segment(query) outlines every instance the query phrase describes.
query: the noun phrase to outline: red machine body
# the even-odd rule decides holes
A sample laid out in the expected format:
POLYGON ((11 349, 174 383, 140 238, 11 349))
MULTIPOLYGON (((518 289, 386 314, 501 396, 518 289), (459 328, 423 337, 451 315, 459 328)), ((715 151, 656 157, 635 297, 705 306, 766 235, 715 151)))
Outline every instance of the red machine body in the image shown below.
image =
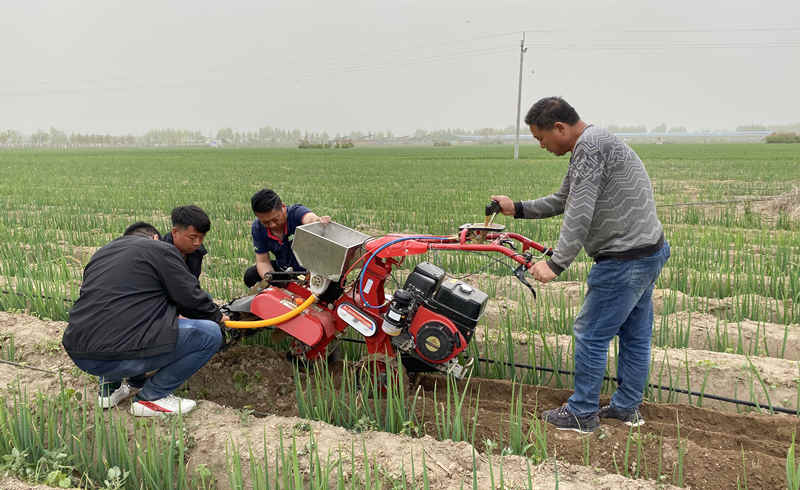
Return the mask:
MULTIPOLYGON (((522 275, 531 261, 530 248, 552 255, 551 250, 520 235, 463 227, 458 235, 449 236, 392 234, 367 241, 364 245, 366 252, 361 258, 362 274, 355 282, 335 299, 317 302, 295 317, 275 326, 300 342, 300 353, 309 359, 323 358, 328 352, 328 345, 350 326, 364 337, 368 353, 383 358, 401 352, 415 358, 429 368, 450 372, 459 370, 456 357, 466 349, 487 298, 485 294, 465 284, 453 284, 454 280, 443 281, 444 271, 431 264, 432 278, 427 278, 428 272, 415 268, 415 284, 404 286, 411 291, 393 298, 394 303, 388 301, 384 288, 393 266, 400 264, 405 256, 424 253, 431 249, 494 252, 501 253, 521 264, 514 274, 533 291, 522 275), (384 322, 397 313, 390 310, 390 305, 396 309, 399 296, 410 298, 402 328, 393 330, 394 322, 384 331, 384 322), (513 247, 513 241, 522 243, 522 254, 513 247), (471 294, 478 296, 477 304, 465 296, 471 294), (470 315, 463 315, 459 308, 470 310, 470 315), (430 289, 423 291, 426 287, 430 280, 430 289)), ((255 296, 250 304, 250 312, 263 319, 273 318, 293 310, 312 293, 301 284, 292 282, 283 287, 268 287, 255 296)), ((348 269, 342 276, 347 278, 348 269)))
MULTIPOLYGON (((315 346, 325 338, 334 336, 338 333, 336 329, 334 317, 329 309, 313 304, 296 317, 275 326, 308 346, 315 346)), ((306 299, 311 293, 304 289, 300 295, 286 288, 271 287, 264 290, 254 298, 251 304, 251 312, 262 318, 271 318, 294 310, 297 306, 296 298, 306 299)))

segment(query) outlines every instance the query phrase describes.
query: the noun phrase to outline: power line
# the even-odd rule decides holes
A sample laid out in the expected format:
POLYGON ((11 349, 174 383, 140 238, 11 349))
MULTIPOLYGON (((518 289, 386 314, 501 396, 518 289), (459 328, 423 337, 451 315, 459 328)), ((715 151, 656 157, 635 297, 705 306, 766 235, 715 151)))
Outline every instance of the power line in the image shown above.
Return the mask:
MULTIPOLYGON (((427 56, 410 58, 406 60, 398 61, 389 60, 378 64, 357 64, 337 67, 333 66, 325 70, 324 74, 316 73, 307 73, 289 79, 296 81, 312 80, 324 75, 348 74, 368 71, 371 72, 393 70, 403 67, 450 63, 465 57, 478 57, 500 55, 508 55, 508 47, 493 47, 427 56)), ((155 83, 138 83, 132 86, 100 87, 84 87, 62 88, 43 90, 34 90, 0 91, 0 97, 7 96, 21 96, 74 95, 85 93, 108 92, 127 92, 137 90, 154 89, 185 89, 207 84, 231 82, 225 79, 206 79, 155 83)), ((259 83, 280 78, 287 79, 285 76, 279 75, 255 78, 259 83)), ((248 81, 253 81, 254 77, 250 77, 248 81)))
POLYGON ((787 41, 749 42, 734 43, 730 42, 718 43, 697 41, 685 42, 655 43, 631 43, 619 41, 611 42, 605 41, 562 44, 557 44, 549 42, 526 42, 526 47, 571 51, 572 50, 611 50, 636 51, 658 49, 697 49, 701 48, 722 49, 765 48, 789 48, 800 47, 800 40, 788 40, 787 41))
MULTIPOLYGON (((340 60, 330 59, 322 66, 324 75, 348 74, 367 71, 372 72, 432 64, 450 63, 465 57, 478 57, 510 54, 511 43, 477 46, 485 41, 496 40, 519 34, 518 30, 506 32, 492 32, 458 40, 423 41, 381 51, 381 57, 370 62, 347 64, 340 60), (411 54, 414 49, 436 51, 427 55, 411 54), (464 49, 446 50, 441 49, 450 46, 458 46, 464 49), (402 59, 397 59, 404 54, 410 54, 402 59)), ((643 53, 676 49, 792 49, 800 47, 800 39, 764 41, 723 41, 639 40, 628 42, 621 40, 577 41, 562 45, 549 41, 527 41, 523 47, 563 52, 593 52, 602 51, 626 53, 643 53)), ((151 89, 183 89, 209 84, 230 83, 230 70, 206 69, 204 75, 213 77, 204 79, 151 82, 135 81, 126 82, 124 78, 116 78, 124 85, 96 86, 103 80, 90 80, 78 83, 85 86, 34 89, 0 90, 0 97, 64 95, 104 92, 126 92, 151 89)), ((581 33, 713 33, 736 32, 789 32, 800 31, 799 26, 734 26, 707 28, 639 28, 615 30, 582 30, 581 33)), ((296 77, 286 77, 292 70, 282 69, 254 79, 262 82, 279 79, 303 81, 320 77, 320 73, 303 73, 296 77)), ((570 29, 525 29, 523 33, 547 33, 568 32, 570 29)), ((360 57, 348 51, 344 53, 351 59, 360 57)), ((249 75, 247 79, 252 81, 253 77, 249 75)))
POLYGON ((660 28, 662 27, 642 28, 598 29, 553 28, 539 28, 525 29, 524 32, 529 33, 565 33, 569 32, 594 33, 612 33, 616 34, 621 32, 632 33, 716 33, 739 32, 793 32, 800 31, 800 26, 782 25, 784 26, 742 26, 720 27, 696 27, 660 28))

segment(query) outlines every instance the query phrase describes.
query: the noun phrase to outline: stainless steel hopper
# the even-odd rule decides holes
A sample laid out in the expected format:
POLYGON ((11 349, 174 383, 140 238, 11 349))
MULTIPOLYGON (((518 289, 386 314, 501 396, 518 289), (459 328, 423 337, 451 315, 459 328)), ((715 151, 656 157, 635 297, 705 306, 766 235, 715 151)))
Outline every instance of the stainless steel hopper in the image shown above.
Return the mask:
POLYGON ((323 276, 333 281, 338 281, 343 273, 364 253, 363 244, 370 236, 334 222, 326 223, 315 222, 297 227, 293 241, 292 249, 301 265, 309 271, 323 276))

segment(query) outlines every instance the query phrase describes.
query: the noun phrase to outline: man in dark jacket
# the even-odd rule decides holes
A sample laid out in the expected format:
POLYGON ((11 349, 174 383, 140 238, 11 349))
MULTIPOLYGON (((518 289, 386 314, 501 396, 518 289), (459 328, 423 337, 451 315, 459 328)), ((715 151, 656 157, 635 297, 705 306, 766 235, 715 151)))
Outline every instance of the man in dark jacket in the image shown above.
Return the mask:
POLYGON ((209 217, 200 207, 193 205, 175 207, 171 212, 172 230, 163 236, 161 240, 174 245, 181 253, 191 273, 197 278, 201 275, 203 258, 208 253, 203 244, 205 236, 210 231, 211 225, 209 217))
POLYGON ((69 323, 62 340, 64 348, 79 368, 101 378, 100 404, 105 408, 115 405, 131 394, 130 386, 121 384, 123 378, 136 379, 142 387, 131 404, 131 413, 137 417, 189 412, 196 405, 194 401, 173 396, 172 392, 207 362, 218 350, 222 341, 220 325, 227 320, 188 269, 181 254, 175 246, 159 241, 158 231, 149 224, 140 222, 130 226, 122 236, 98 250, 86 266, 79 297, 69 314, 69 323), (156 374, 146 379, 143 374, 155 370, 156 374))

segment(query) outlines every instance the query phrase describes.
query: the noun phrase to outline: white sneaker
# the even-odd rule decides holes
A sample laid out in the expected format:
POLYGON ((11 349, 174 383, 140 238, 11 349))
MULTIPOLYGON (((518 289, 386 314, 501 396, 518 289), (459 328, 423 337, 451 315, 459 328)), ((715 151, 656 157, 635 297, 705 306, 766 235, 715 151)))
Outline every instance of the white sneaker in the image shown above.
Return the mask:
POLYGON ((137 390, 132 389, 127 383, 122 383, 119 388, 118 388, 108 396, 98 396, 98 403, 101 408, 106 409, 117 406, 120 402, 132 396, 137 390))
POLYGON ((131 403, 131 414, 135 416, 157 416, 159 415, 186 414, 196 407, 196 402, 189 399, 184 399, 171 394, 160 399, 152 401, 136 400, 131 403))

